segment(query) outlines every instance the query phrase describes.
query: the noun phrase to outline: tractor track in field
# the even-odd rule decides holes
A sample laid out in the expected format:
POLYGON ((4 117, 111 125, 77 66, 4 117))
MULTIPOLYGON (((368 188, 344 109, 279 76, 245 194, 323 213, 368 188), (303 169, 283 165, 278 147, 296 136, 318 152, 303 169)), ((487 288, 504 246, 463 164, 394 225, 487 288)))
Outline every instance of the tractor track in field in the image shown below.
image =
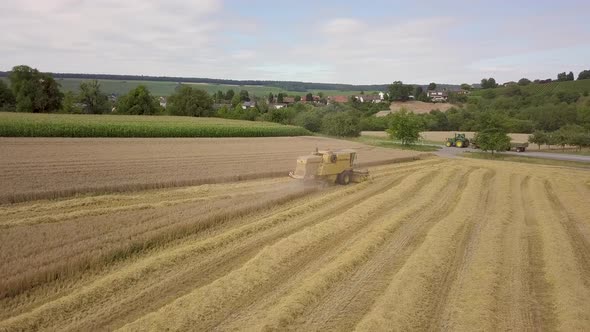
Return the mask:
POLYGON ((77 197, 0 206, 0 264, 15 267, 0 273, 0 286, 7 290, 18 284, 20 290, 6 293, 0 300, 0 331, 27 330, 79 331, 84 330, 281 330, 309 331, 450 330, 582 330, 590 324, 590 257, 588 207, 590 175, 587 171, 560 168, 474 160, 451 161, 437 158, 372 168, 370 181, 352 185, 302 190, 290 179, 265 179, 138 192, 77 197), (122 253, 117 259, 99 259, 91 265, 75 259, 109 253, 122 253), (58 278, 29 279, 45 270, 60 274, 58 278), (138 250, 121 252, 120 241, 138 250))
MULTIPOLYGON (((274 296, 266 297, 264 301, 259 301, 252 306, 233 313, 231 317, 224 319, 222 325, 215 328, 218 330, 232 329, 244 324, 248 324, 248 320, 252 320, 260 317, 253 317, 252 312, 267 312, 276 305, 284 291, 275 291, 274 296)), ((346 287, 355 277, 351 276, 342 284, 338 285, 338 289, 331 291, 328 295, 333 299, 334 294, 339 301, 344 301, 351 296, 350 291, 355 289, 346 287)), ((367 263, 360 266, 360 269, 354 273, 367 282, 367 269, 366 264, 380 264, 371 256, 367 263)), ((388 252, 392 244, 399 245, 395 243, 394 239, 389 239, 382 246, 376 249, 374 254, 377 256, 385 252, 395 254, 395 252, 388 252)), ((306 317, 306 321, 313 321, 313 312, 321 312, 329 315, 329 313, 322 310, 315 310, 313 305, 306 308, 305 312, 302 313, 298 316, 306 317)), ((389 210, 384 210, 379 212, 379 216, 375 216, 376 221, 382 219, 386 216, 395 214, 395 211, 389 210)), ((306 324, 298 329, 315 330, 314 325, 306 324)), ((296 280, 290 284, 285 284, 282 288, 287 290, 296 285, 296 280)), ((401 247, 406 246, 407 239, 402 238, 401 247)), ((327 305, 323 309, 332 310, 337 308, 327 305)), ((390 236, 396 237, 400 232, 390 233, 390 236)), ((408 227, 406 223, 401 223, 399 228, 408 227)), ((320 299, 322 304, 325 303, 324 299, 320 299)), ((297 329, 297 325, 290 327, 297 329)), ((326 325, 321 328, 326 330, 326 325)), ((431 175, 425 179, 431 179, 431 175)), ((419 187, 422 184, 417 183, 419 187)), ((312 271, 314 269, 307 269, 312 271)))
POLYGON ((581 220, 577 220, 564 206, 559 196, 555 194, 553 187, 549 181, 545 179, 544 184, 545 193, 553 207, 553 210, 557 212, 560 221, 568 236, 576 254, 576 258, 578 262, 578 266, 584 271, 584 281, 588 287, 590 285, 590 242, 584 235, 580 227, 585 226, 581 220))
MULTIPOLYGON (((316 305, 309 307, 303 315, 302 324, 299 328, 307 330, 349 330, 353 328, 355 323, 364 315, 375 301, 375 296, 382 293, 388 284, 388 280, 400 269, 403 263, 425 238, 427 233, 440 217, 444 217, 457 207, 457 202, 452 200, 451 195, 445 195, 445 198, 437 202, 432 202, 433 209, 418 211, 411 221, 405 220, 399 228, 377 253, 346 280, 340 284, 316 305)), ((472 169, 463 174, 450 178, 452 184, 447 193, 456 193, 460 195, 462 189, 466 186, 467 176, 474 170, 472 169)))

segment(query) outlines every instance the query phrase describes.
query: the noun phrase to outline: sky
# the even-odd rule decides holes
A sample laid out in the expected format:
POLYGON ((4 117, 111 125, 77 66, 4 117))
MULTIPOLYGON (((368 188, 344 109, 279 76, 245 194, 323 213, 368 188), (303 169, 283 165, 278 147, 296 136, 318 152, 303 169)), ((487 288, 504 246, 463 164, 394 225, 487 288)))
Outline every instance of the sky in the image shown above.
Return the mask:
POLYGON ((283 80, 359 84, 384 84, 399 80, 405 83, 422 84, 430 82, 459 84, 479 82, 483 77, 494 77, 498 82, 515 81, 523 77, 534 79, 556 78, 557 73, 590 69, 590 0, 535 1, 469 0, 425 1, 367 1, 329 0, 325 1, 211 0, 187 1, 173 0, 0 0, 0 70, 8 70, 16 65, 25 64, 46 72, 91 73, 219 78, 226 79, 283 80))

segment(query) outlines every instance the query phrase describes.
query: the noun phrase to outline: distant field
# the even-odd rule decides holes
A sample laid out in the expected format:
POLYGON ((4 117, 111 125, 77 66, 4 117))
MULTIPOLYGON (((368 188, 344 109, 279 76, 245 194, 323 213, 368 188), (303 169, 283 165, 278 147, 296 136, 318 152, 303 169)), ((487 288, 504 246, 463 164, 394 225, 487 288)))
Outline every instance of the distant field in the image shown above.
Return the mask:
POLYGON ((258 122, 222 119, 218 118, 206 118, 163 116, 87 115, 8 113, 0 113, 0 137, 261 137, 310 135, 308 131, 300 127, 283 125, 267 122, 258 122))
MULTIPOLYGON (((184 84, 196 87, 204 90, 211 94, 220 90, 225 92, 231 89, 237 92, 243 89, 248 91, 250 95, 265 96, 272 92, 275 95, 281 92, 290 95, 298 95, 302 96, 310 92, 317 94, 321 91, 325 96, 338 95, 351 95, 360 93, 360 91, 322 90, 312 90, 304 92, 298 91, 288 91, 275 87, 264 86, 242 85, 202 84, 200 83, 182 83, 184 84)), ((108 94, 124 94, 141 84, 146 86, 154 96, 167 96, 173 94, 179 82, 150 81, 122 80, 98 80, 101 84, 102 91, 108 94)), ((82 79, 58 78, 57 80, 60 84, 63 92, 72 91, 77 93, 80 83, 87 80, 82 79)), ((7 78, 0 78, 1 79, 8 82, 7 78)))
POLYGON ((405 102, 392 102, 390 106, 390 111, 395 112, 399 111, 403 108, 407 109, 407 110, 417 114, 429 113, 432 110, 436 109, 445 112, 451 108, 455 106, 455 105, 448 103, 430 103, 418 101, 409 101, 405 102))

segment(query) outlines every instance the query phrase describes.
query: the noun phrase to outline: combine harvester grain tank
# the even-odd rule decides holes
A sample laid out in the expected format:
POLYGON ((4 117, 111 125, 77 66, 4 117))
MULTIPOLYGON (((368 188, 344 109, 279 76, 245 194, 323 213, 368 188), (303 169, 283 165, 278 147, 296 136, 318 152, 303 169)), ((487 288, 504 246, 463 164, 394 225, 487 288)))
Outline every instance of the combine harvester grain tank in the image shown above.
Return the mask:
POLYGON ((367 180, 369 175, 368 170, 355 169, 354 165, 357 157, 356 151, 350 149, 336 150, 317 150, 309 155, 300 156, 297 160, 296 168, 294 172, 290 172, 289 176, 295 179, 307 182, 312 181, 322 181, 344 185, 354 182, 361 182, 367 180))

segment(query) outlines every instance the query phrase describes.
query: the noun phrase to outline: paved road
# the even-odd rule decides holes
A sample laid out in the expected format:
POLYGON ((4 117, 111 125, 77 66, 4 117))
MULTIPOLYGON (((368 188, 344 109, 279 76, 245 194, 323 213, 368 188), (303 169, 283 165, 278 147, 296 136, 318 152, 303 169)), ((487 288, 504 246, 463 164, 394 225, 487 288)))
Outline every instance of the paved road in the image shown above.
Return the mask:
MULTIPOLYGON (((586 162, 590 163, 590 156, 577 155, 569 154, 557 153, 541 152, 527 151, 523 153, 513 152, 503 152, 504 154, 508 154, 520 156, 551 159, 569 161, 586 162)), ((473 149, 469 148, 462 149, 451 147, 445 147, 434 153, 439 156, 452 158, 460 156, 464 152, 477 152, 482 150, 473 149)))
POLYGON ((552 159, 571 161, 586 162, 590 163, 590 156, 558 153, 538 152, 531 151, 527 151, 523 153, 511 152, 505 152, 506 154, 519 155, 529 157, 552 159))

